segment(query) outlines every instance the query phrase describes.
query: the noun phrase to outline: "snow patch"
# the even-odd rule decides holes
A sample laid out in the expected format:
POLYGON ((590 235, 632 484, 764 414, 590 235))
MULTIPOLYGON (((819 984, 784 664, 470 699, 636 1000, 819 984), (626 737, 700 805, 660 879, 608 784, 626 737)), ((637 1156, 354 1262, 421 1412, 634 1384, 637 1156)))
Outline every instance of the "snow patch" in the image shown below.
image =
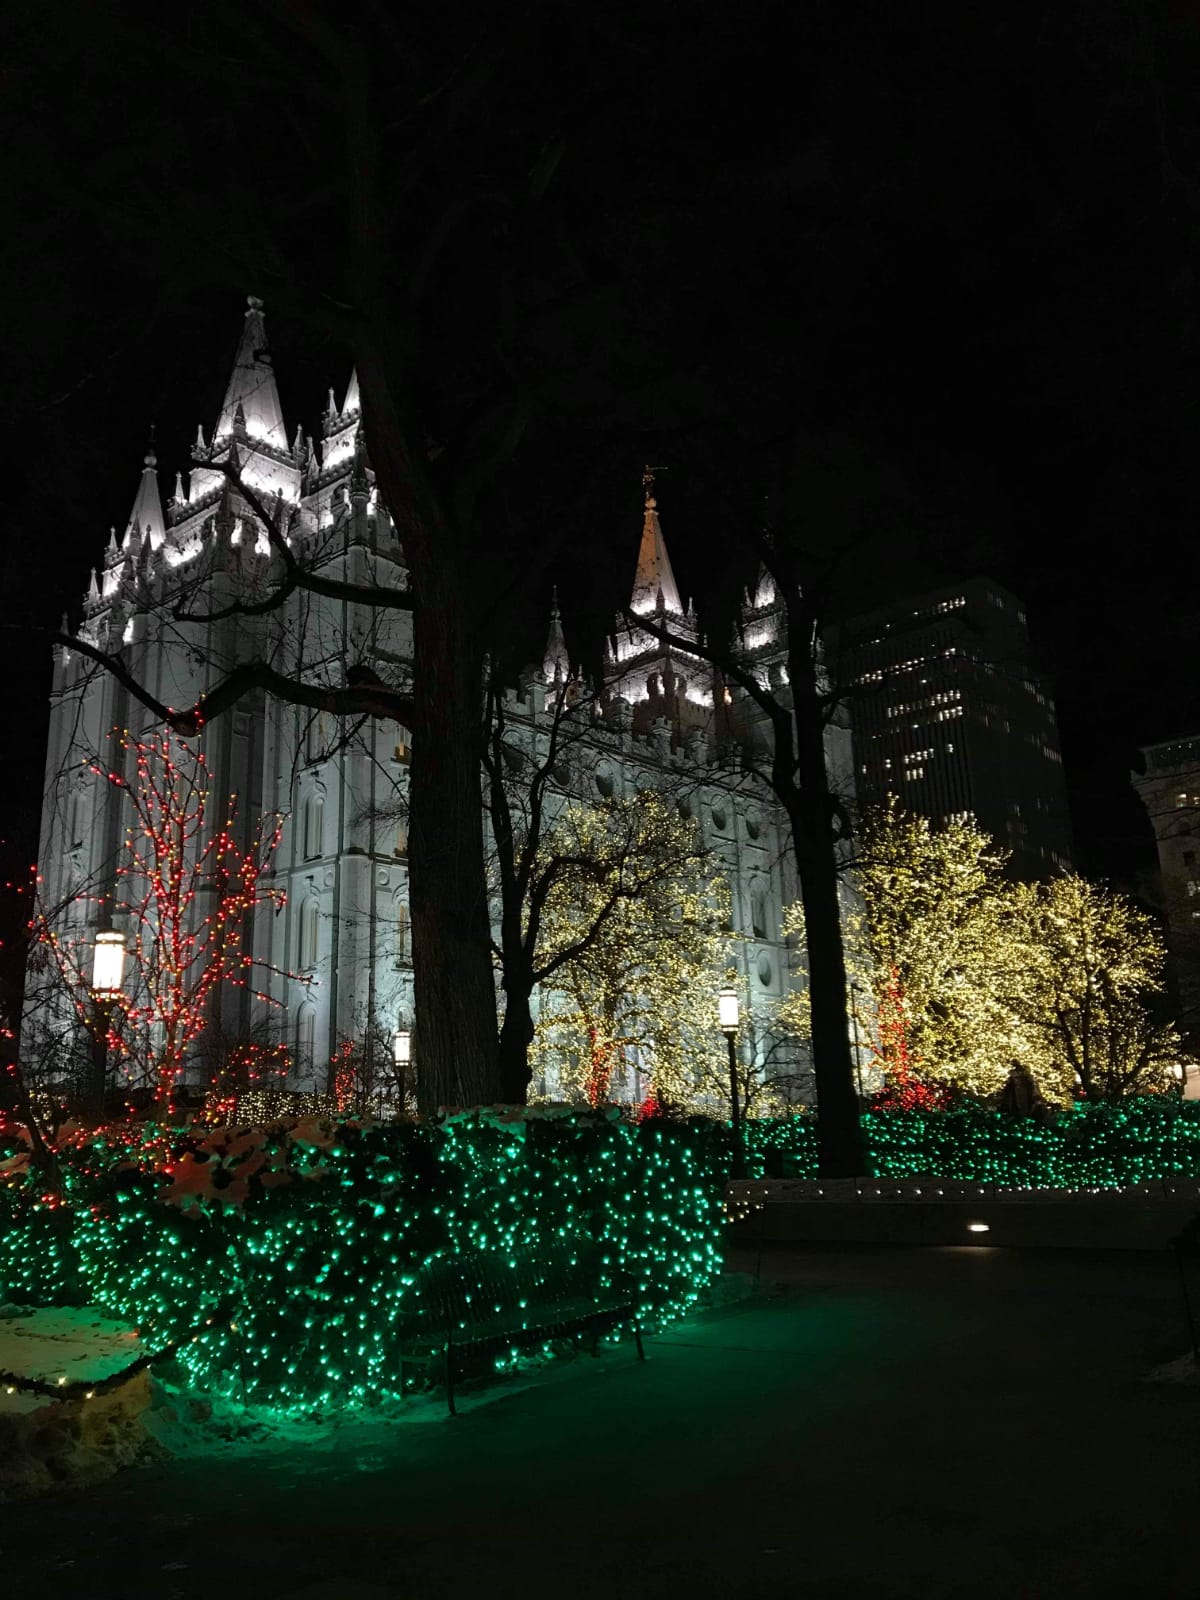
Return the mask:
MULTIPOLYGON (((66 1385, 81 1382, 97 1382, 117 1374, 146 1354, 137 1330, 105 1316, 93 1308, 31 1308, 9 1305, 0 1307, 0 1372, 45 1383, 66 1385)), ((0 1401, 13 1398, 0 1393, 0 1401)))

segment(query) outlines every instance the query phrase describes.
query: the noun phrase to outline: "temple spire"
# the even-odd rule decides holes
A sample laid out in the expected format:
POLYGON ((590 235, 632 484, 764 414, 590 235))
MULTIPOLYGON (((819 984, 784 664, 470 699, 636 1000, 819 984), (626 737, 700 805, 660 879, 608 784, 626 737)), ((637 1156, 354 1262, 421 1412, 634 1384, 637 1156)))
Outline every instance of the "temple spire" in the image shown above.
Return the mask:
POLYGON ((286 453, 288 446, 271 356, 267 343, 261 300, 249 295, 242 334, 213 441, 232 436, 240 407, 246 433, 252 441, 259 441, 286 453))
POLYGON ((570 678, 570 662, 561 620, 556 587, 552 593, 552 600, 549 629, 542 667, 542 676, 548 684, 560 685, 570 678))
POLYGON ((138 490, 128 523, 124 543, 136 546, 149 534, 153 547, 157 548, 164 541, 166 525, 157 478, 157 459, 152 448, 144 458, 144 465, 138 490))
POLYGON ((657 512, 654 469, 646 467, 642 476, 645 500, 643 530, 633 590, 632 610, 644 614, 662 608, 672 614, 682 616, 683 608, 664 540, 657 512))
POLYGON ((360 414, 361 406, 359 384, 356 367, 352 372, 344 402, 341 409, 342 420, 360 414))

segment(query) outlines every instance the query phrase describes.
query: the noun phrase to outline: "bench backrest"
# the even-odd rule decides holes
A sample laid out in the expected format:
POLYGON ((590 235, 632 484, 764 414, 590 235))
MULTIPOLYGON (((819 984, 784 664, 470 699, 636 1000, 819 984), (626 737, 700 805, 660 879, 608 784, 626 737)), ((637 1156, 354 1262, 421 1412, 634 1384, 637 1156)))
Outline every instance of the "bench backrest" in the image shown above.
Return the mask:
POLYGON ((599 1294, 602 1285, 617 1276, 615 1265, 606 1266, 604 1249, 585 1239, 567 1239, 506 1251, 460 1253, 431 1259, 420 1268, 405 1301, 405 1323, 440 1331, 447 1328, 466 1331, 528 1307, 531 1321, 568 1301, 576 1303, 599 1294))

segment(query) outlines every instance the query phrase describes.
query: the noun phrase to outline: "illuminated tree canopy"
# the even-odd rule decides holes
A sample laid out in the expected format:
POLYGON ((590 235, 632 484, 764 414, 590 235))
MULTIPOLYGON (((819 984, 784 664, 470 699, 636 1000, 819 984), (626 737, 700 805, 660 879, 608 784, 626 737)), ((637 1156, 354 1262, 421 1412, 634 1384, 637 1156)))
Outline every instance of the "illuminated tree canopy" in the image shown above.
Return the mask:
MULTIPOLYGON (((1163 995, 1164 948, 1156 924, 1125 897, 1074 874, 1063 875, 1046 884, 1011 883, 1004 876, 1005 854, 970 820, 956 820, 938 827, 893 806, 867 817, 852 877, 858 902, 847 908, 847 953, 853 1017, 866 1060, 886 1082, 886 1101, 900 1109, 933 1109, 952 1091, 986 1098, 1000 1092, 1016 1068, 1026 1072, 1045 1101, 1063 1106, 1076 1097, 1102 1101, 1169 1089, 1182 1052, 1178 1032, 1156 1014, 1163 995)), ((779 1012, 780 1026, 802 1038, 808 1024, 804 991, 785 997, 779 1012)), ((804 935, 803 911, 795 905, 785 913, 785 934, 804 935)))
POLYGON ((638 1062, 645 1098, 665 1107, 693 1106, 709 1060, 720 1045, 715 1036, 716 997, 728 966, 730 899, 728 884, 713 872, 694 825, 656 794, 646 792, 602 806, 569 806, 548 835, 545 852, 568 864, 555 879, 542 911, 543 1007, 534 1049, 541 1069, 553 1066, 567 1091, 596 1105, 608 1099, 623 1063, 638 1062))
POLYGON ((1002 997, 1019 1033, 1021 1058, 1039 1084, 1058 1090, 1057 1098, 1075 1092, 1091 1102, 1169 1090, 1184 1053, 1175 1025, 1156 1016, 1154 1007, 1163 994, 1164 945, 1156 923, 1124 896, 1071 873, 1044 885, 1019 884, 1006 890, 1001 920, 1008 939, 1000 944, 1002 997))

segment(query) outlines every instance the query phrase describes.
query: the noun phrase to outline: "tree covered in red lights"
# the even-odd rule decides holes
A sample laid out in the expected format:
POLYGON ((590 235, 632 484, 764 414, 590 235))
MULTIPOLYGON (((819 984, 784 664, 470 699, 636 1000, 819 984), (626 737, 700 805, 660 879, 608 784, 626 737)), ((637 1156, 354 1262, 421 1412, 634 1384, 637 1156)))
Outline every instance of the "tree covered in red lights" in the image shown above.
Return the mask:
POLYGON ((218 990, 224 985, 247 986, 253 982, 254 959, 249 942, 254 908, 266 902, 282 907, 285 894, 263 881, 281 837, 282 818, 264 818, 239 842, 236 797, 228 796, 215 820, 211 818, 211 774, 204 755, 164 735, 145 740, 124 739, 120 746, 132 759, 132 773, 94 769, 125 794, 133 815, 126 837, 117 911, 125 919, 133 976, 122 1029, 145 1030, 153 1044, 156 1102, 163 1107, 183 1073, 187 1056, 210 1020, 218 990))
MULTIPOLYGON (((127 735, 116 744, 123 757, 110 768, 91 762, 92 773, 122 792, 131 812, 112 900, 102 894, 89 895, 99 917, 124 932, 127 958, 122 995, 117 1003, 100 1009, 91 990, 91 936, 64 919, 64 909, 40 908, 31 921, 32 968, 50 971, 87 1034, 103 1027, 109 1061, 122 1060, 133 1078, 153 1088, 155 1108, 163 1111, 206 1029, 217 1026, 222 988, 254 986, 256 964, 251 945, 253 912, 265 902, 282 909, 285 892, 268 884, 270 863, 281 838, 282 819, 272 815, 249 827, 240 827, 235 795, 213 804, 211 771, 203 754, 163 734, 139 740, 127 735)), ((254 993, 270 1006, 280 1003, 255 987, 254 993)))

